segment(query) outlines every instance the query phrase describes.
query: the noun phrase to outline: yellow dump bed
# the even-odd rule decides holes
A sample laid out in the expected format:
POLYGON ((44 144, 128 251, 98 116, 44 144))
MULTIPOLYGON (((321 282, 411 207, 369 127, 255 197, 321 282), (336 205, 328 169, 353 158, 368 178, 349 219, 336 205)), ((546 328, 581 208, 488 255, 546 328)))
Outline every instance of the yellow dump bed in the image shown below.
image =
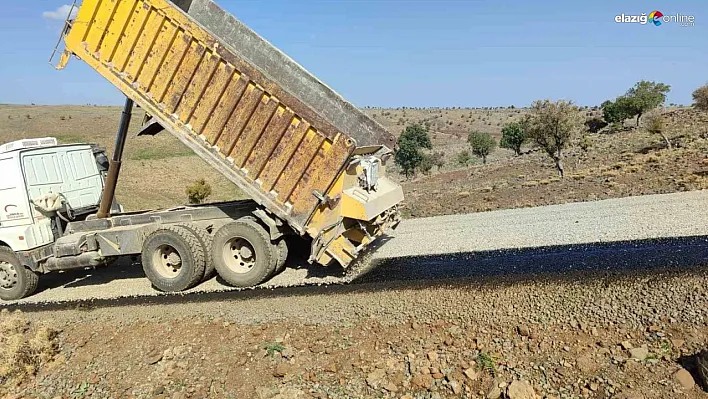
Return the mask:
POLYGON ((402 200, 401 187, 384 177, 384 164, 395 142, 391 134, 296 63, 210 0, 83 0, 74 19, 69 21, 64 36, 65 51, 59 66, 63 68, 72 54, 79 57, 147 111, 160 125, 176 136, 268 210, 285 221, 295 230, 322 242, 314 257, 321 262, 334 258, 346 266, 354 255, 342 260, 342 251, 355 253, 379 234, 379 226, 399 217, 394 207, 402 200))

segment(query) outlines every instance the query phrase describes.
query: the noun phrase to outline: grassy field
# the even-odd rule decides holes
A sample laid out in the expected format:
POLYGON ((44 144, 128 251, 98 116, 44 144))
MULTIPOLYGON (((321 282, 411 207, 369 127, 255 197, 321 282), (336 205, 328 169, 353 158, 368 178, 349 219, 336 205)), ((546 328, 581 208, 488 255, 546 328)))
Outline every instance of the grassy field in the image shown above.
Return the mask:
MULTIPOLYGON (((622 132, 587 134, 588 151, 580 150, 577 140, 567 153, 565 179, 558 178, 552 164, 545 155, 529 147, 518 157, 508 150, 498 149, 489 157, 487 166, 476 159, 469 165, 459 165, 456 160, 457 153, 469 148, 465 138, 471 129, 489 132, 498 140, 503 125, 522 117, 524 109, 367 109, 363 110, 398 136, 410 122, 428 124, 435 151, 445 152, 445 166, 407 181, 392 168, 393 176, 403 184, 406 197, 404 211, 407 216, 428 216, 521 207, 708 188, 708 115, 689 108, 673 108, 666 111, 667 133, 674 144, 674 149, 666 149, 660 136, 648 133, 644 128, 629 128, 622 132)), ((214 189, 210 201, 244 198, 236 186, 215 171, 167 132, 151 137, 137 137, 136 133, 143 116, 142 111, 136 109, 125 151, 123 169, 117 192, 118 199, 129 210, 168 207, 186 203, 185 187, 203 176, 214 189)), ((0 143, 22 138, 52 136, 64 143, 78 142, 99 144, 111 151, 121 112, 121 107, 73 106, 34 106, 0 105, 0 143)), ((585 110, 588 116, 595 114, 593 110, 585 110)))

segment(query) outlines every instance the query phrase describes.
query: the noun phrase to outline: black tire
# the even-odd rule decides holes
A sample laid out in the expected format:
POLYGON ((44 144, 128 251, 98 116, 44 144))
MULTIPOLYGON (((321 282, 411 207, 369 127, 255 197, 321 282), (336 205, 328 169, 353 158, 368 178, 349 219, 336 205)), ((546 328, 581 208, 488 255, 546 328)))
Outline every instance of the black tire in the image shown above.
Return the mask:
POLYGON ((204 274, 201 280, 203 282, 208 280, 215 276, 216 272, 211 251, 213 238, 206 229, 205 229, 193 224, 188 224, 178 224, 177 226, 185 228, 194 234, 199 240, 202 246, 204 255, 205 265, 204 274))
POLYGON ((271 243, 269 234, 261 225, 251 218, 243 218, 222 226, 214 235, 212 247, 212 255, 217 272, 228 284, 237 287, 249 287, 257 285, 265 281, 273 275, 277 260, 277 251, 275 246, 271 243), (247 252, 243 254, 244 247, 247 252))
POLYGON ((177 292, 189 289, 197 285, 204 276, 205 262, 204 252, 200 241, 190 230, 177 226, 165 226, 150 234, 144 242, 141 257, 144 272, 155 288, 165 292, 177 292), (172 254, 176 254, 180 263, 178 268, 174 267, 169 258, 172 254))
POLYGON ((39 276, 32 271, 24 267, 16 255, 10 248, 4 247, 0 247, 0 275, 2 278, 0 288, 0 299, 7 300, 18 300, 30 295, 36 291, 38 284, 39 276))
POLYGON ((277 260, 274 274, 280 274, 285 268, 286 263, 288 254, 288 245, 286 241, 285 237, 281 237, 276 244, 277 260))

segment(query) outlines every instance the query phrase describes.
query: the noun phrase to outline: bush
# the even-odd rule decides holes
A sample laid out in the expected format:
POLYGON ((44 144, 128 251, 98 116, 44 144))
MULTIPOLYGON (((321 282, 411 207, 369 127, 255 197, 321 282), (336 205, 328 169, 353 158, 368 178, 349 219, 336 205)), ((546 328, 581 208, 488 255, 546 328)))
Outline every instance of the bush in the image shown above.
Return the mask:
POLYGON ((694 102, 694 107, 700 110, 704 111, 708 111, 708 84, 700 87, 694 91, 692 95, 694 102))
POLYGON ((584 153, 588 153, 587 152, 591 146, 591 142, 588 136, 587 135, 583 135, 579 142, 579 146, 584 153))
POLYGON ((564 178, 563 152, 574 136, 582 129, 584 117, 572 102, 563 100, 555 102, 548 100, 537 100, 532 103, 529 114, 525 116, 522 124, 530 139, 534 141, 537 146, 544 150, 549 157, 553 160, 560 176, 564 178))
POLYGON ((430 160, 432 163, 432 165, 437 167, 438 171, 443 167, 445 163, 444 156, 444 152, 435 152, 430 155, 430 160))
POLYGON ((618 97, 614 102, 609 100, 602 103, 601 107, 602 109, 604 121, 610 124, 621 124, 633 115, 633 111, 631 101, 625 97, 618 97))
POLYGON ((468 141, 472 148, 472 152, 477 156, 482 158, 485 165, 487 161, 487 156, 494 150, 497 144, 493 137, 489 133, 472 131, 468 137, 468 141))
POLYGON ((588 131, 592 133, 597 133, 608 125, 608 123, 602 119, 597 117, 593 117, 591 118, 590 118, 585 121, 585 125, 588 131))
POLYGON ((472 159, 470 152, 466 150, 464 150, 457 154, 457 160, 458 164, 462 166, 466 166, 470 164, 472 159))
POLYGON ((663 116, 659 113, 651 114, 647 119, 647 131, 653 134, 657 134, 661 136, 665 142, 667 146, 667 148, 671 149, 672 145, 665 133, 665 124, 663 116))
POLYGON ((500 142, 500 147, 510 149, 514 151, 517 156, 521 155, 521 148, 527 138, 525 133, 520 123, 516 122, 513 122, 506 125, 502 128, 502 138, 500 142))
POLYGON ((196 181, 191 185, 186 188, 186 193, 190 204, 201 204, 212 194, 212 190, 210 185, 203 178, 196 181))
POLYGON ((426 175, 429 175, 434 165, 432 157, 432 155, 428 154, 423 154, 423 157, 418 167, 421 172, 426 175))

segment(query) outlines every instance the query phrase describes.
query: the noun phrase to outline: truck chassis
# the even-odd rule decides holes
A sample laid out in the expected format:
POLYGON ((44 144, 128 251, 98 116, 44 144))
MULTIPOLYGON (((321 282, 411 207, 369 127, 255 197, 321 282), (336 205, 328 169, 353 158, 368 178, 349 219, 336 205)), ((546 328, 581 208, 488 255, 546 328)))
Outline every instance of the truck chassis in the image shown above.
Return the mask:
MULTIPOLYGON (((46 273, 62 270, 102 266, 124 256, 139 255, 146 275, 157 289, 164 291, 184 291, 212 277, 216 271, 230 284, 243 287, 258 284, 284 269, 288 251, 284 236, 290 234, 287 228, 279 224, 252 200, 241 200, 206 205, 184 206, 164 210, 134 212, 114 215, 107 218, 90 217, 82 221, 69 222, 63 235, 52 244, 28 251, 17 251, 18 262, 29 269, 23 274, 46 273)), ((5 283, 34 286, 22 288, 23 297, 36 288, 36 276, 16 274, 5 283)))

